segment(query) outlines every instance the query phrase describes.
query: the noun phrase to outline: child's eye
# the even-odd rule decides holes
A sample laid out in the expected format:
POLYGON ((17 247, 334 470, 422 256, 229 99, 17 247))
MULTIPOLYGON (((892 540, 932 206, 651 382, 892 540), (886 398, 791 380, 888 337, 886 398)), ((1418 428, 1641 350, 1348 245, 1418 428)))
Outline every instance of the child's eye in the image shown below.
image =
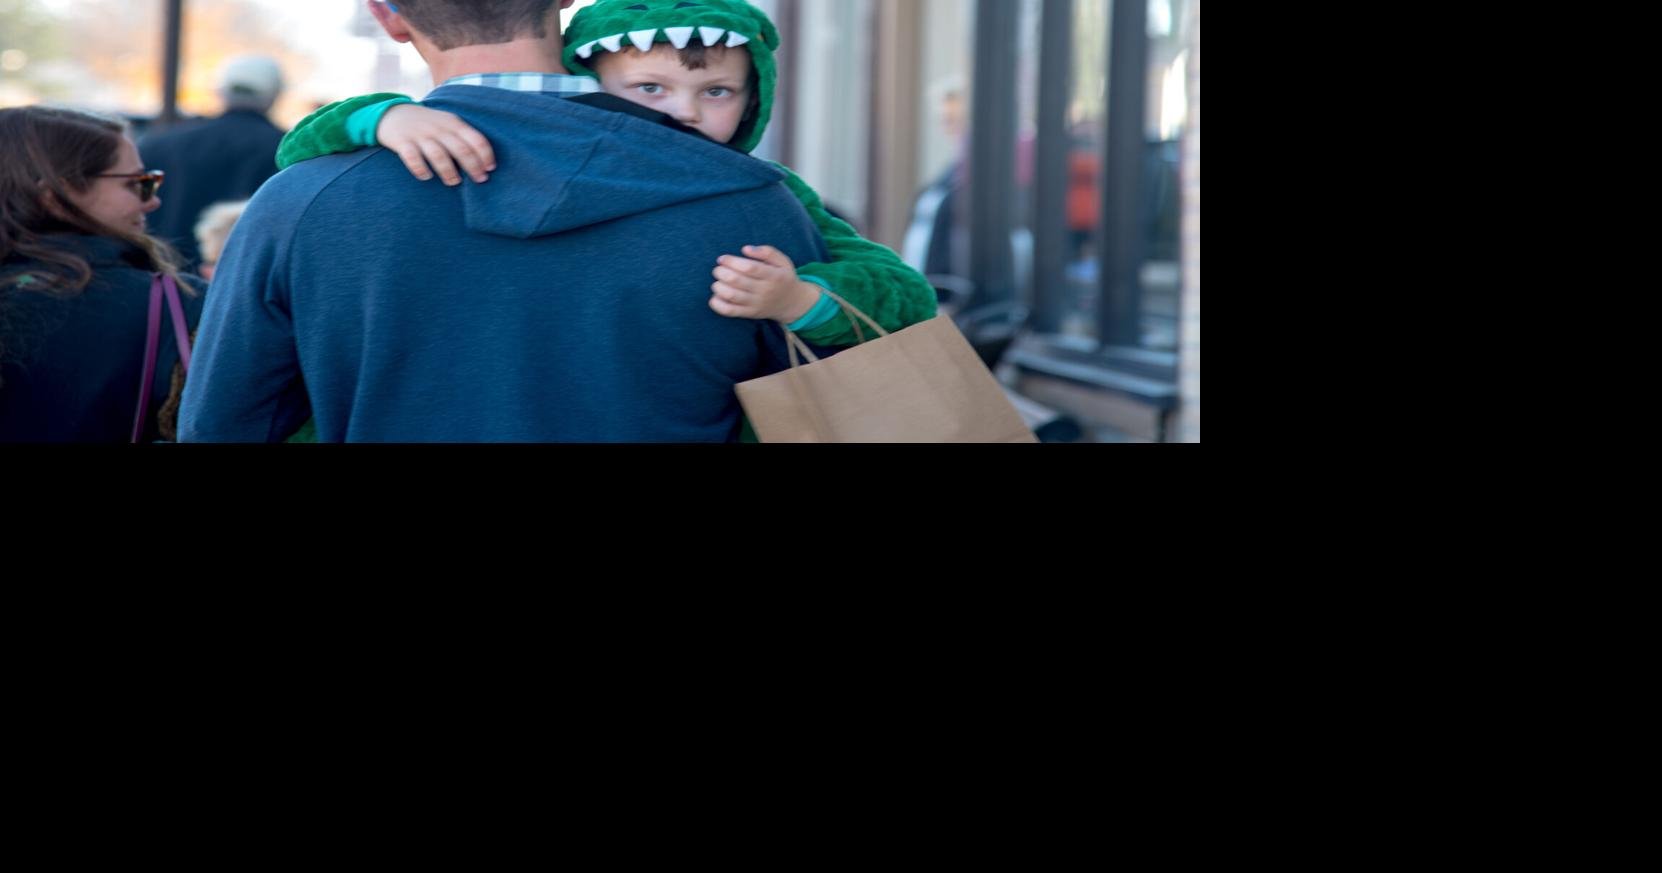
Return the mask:
POLYGON ((731 96, 733 92, 731 89, 723 87, 715 87, 707 90, 706 95, 715 98, 731 96))
POLYGON ((636 86, 641 92, 650 95, 656 95, 662 93, 663 89, 661 85, 648 83, 636 86))

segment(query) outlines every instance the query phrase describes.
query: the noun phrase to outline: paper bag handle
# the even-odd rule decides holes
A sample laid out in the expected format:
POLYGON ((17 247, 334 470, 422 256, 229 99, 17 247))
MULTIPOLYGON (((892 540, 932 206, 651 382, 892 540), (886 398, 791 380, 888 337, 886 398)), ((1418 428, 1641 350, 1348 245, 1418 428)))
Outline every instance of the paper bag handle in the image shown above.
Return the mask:
MULTIPOLYGON (((864 320, 880 337, 886 337, 891 334, 863 312, 832 291, 822 288, 823 292, 850 314, 850 322, 854 329, 858 342, 862 344, 867 341, 859 324, 859 320, 864 320)), ((820 360, 792 330, 785 329, 791 365, 793 369, 801 366, 800 357, 806 357, 810 363, 816 363, 820 360)))

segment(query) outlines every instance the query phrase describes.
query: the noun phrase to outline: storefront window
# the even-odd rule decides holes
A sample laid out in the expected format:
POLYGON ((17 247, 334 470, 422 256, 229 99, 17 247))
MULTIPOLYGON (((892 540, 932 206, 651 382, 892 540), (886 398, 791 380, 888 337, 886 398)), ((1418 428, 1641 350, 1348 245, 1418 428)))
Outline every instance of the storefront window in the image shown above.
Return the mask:
POLYGON ((781 34, 797 57, 799 76, 791 88, 792 112, 795 121, 794 168, 817 191, 832 210, 861 224, 866 216, 872 49, 870 36, 871 0, 799 0, 797 33, 781 34))
POLYGON ((1148 154, 1143 193, 1148 256, 1141 273, 1143 296, 1143 346, 1160 351, 1176 351, 1179 340, 1181 281, 1179 241, 1181 220, 1181 138, 1187 119, 1187 53, 1191 0, 1149 0, 1149 69, 1146 101, 1148 154))
POLYGON ((1016 0, 1020 5, 1017 34, 1017 67, 1015 71, 1016 127, 1015 160, 1015 203, 1010 205, 1013 211, 1012 248, 1015 285, 1019 300, 1029 303, 1033 300, 1035 235, 1035 161, 1037 148, 1040 89, 1041 26, 1043 11, 1043 0, 1016 0))
POLYGON ((1063 334, 1095 338, 1097 328, 1096 307, 1100 283, 1102 196, 1101 162, 1105 144, 1107 98, 1106 85, 1110 0, 1075 0, 1074 81, 1070 90, 1072 98, 1067 114, 1068 141, 1067 234, 1064 307, 1061 328, 1063 334))
POLYGON ((959 302, 969 299, 968 284, 953 288, 953 279, 961 280, 969 274, 965 191, 971 117, 973 72, 971 61, 976 9, 973 0, 922 0, 923 9, 918 50, 918 82, 923 91, 916 123, 918 188, 910 209, 911 219, 899 252, 910 264, 926 274, 938 278, 951 303, 955 291, 959 302))
MULTIPOLYGON (((1180 293, 1179 244, 1180 204, 1179 164, 1180 142, 1186 118, 1186 56, 1191 0, 1139 0, 1147 3, 1148 53, 1143 164, 1137 210, 1140 247, 1145 258, 1138 273, 1141 290, 1138 338, 1145 349, 1176 351, 1180 293)), ((1103 197, 1116 196, 1105 188, 1102 163, 1106 149, 1111 12, 1113 0, 1075 0, 1074 82, 1067 118, 1069 136, 1065 307, 1061 325, 1062 333, 1096 340, 1100 331, 1099 303, 1105 245, 1102 236, 1103 197)))

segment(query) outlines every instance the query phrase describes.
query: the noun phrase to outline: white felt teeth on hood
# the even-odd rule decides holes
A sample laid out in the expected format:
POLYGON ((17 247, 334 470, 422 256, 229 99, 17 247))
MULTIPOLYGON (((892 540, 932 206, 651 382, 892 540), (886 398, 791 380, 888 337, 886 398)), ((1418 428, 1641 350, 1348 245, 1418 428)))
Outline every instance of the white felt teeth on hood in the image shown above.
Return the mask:
POLYGON ((655 41, 657 33, 657 29, 651 29, 631 32, 627 35, 636 48, 643 53, 650 52, 655 41))
POLYGON ((707 27, 699 27, 700 36, 703 42, 706 46, 714 46, 720 43, 722 37, 726 32, 725 28, 707 27))
POLYGON ((593 41, 578 48, 576 53, 578 57, 585 59, 589 59, 593 52, 594 47, 598 44, 598 41, 593 41))
POLYGON ((670 40, 673 46, 678 50, 685 49, 694 34, 695 27, 682 27, 664 28, 664 31, 670 40))
POLYGON ((616 53, 620 51, 624 34, 617 34, 602 39, 598 41, 605 50, 616 53))
POLYGON ((728 47, 734 47, 748 43, 750 39, 735 31, 730 33, 726 45, 728 47))

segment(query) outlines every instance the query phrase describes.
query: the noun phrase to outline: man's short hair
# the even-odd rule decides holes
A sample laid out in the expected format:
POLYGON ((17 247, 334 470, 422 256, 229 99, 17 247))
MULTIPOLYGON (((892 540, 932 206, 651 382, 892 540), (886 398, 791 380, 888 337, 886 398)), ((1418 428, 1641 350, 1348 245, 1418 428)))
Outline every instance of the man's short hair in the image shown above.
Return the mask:
POLYGON ((542 38, 547 36, 547 18, 555 0, 400 0, 398 7, 403 18, 429 39, 441 50, 447 51, 464 46, 501 44, 530 36, 542 38))

